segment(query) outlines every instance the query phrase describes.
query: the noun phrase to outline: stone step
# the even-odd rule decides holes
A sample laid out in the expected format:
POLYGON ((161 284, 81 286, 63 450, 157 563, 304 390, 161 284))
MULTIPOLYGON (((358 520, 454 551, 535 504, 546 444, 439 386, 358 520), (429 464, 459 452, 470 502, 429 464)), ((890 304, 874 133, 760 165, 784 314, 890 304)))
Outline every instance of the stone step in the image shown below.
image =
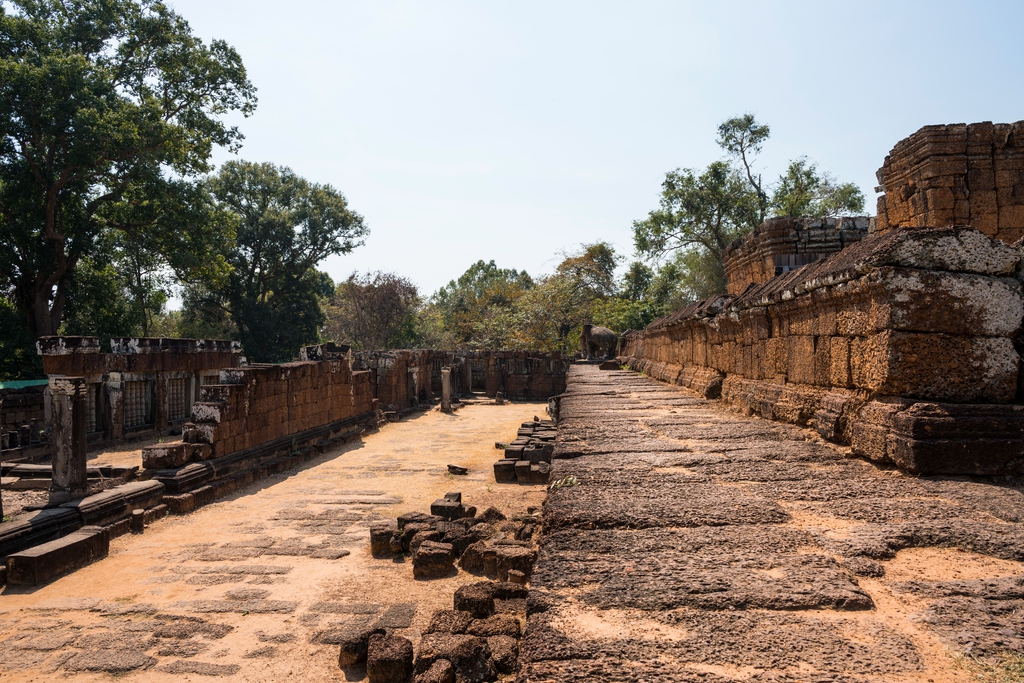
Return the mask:
POLYGON ((83 527, 77 531, 59 539, 10 555, 7 559, 7 583, 14 585, 41 585, 54 579, 106 556, 109 550, 109 532, 99 527, 83 527))
POLYGON ((127 515, 134 509, 143 509, 159 505, 166 487, 158 481, 150 480, 128 483, 76 501, 65 503, 60 507, 76 511, 84 524, 107 524, 127 515))

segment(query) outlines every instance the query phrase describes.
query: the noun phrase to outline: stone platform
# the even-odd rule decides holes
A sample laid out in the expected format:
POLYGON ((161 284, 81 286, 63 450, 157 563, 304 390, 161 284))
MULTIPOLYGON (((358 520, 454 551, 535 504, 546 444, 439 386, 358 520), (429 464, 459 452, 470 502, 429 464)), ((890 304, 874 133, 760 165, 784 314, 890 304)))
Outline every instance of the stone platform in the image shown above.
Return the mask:
POLYGON ((1024 486, 1021 481, 909 476, 894 468, 851 457, 850 451, 825 442, 813 431, 725 411, 717 403, 631 372, 574 366, 559 407, 559 426, 539 560, 533 574, 529 614, 521 652, 519 681, 865 681, 971 681, 961 664, 963 655, 993 660, 1024 649, 1024 486))

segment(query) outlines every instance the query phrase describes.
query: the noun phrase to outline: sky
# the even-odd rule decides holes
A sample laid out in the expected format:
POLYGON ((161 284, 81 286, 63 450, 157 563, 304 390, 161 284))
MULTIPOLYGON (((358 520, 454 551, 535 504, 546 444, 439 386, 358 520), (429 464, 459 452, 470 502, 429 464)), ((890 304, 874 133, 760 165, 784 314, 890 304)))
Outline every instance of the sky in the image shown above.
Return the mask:
MULTIPOLYGON (((200 37, 224 39, 239 51, 260 100, 253 117, 232 119, 247 137, 237 158, 287 166, 308 180, 337 187, 371 230, 365 245, 347 255, 331 257, 319 266, 339 282, 354 271, 391 271, 411 279, 427 296, 481 259, 537 275, 552 271, 563 255, 586 243, 608 240, 627 261, 633 258, 632 223, 657 207, 664 173, 677 168, 703 168, 723 155, 715 143, 717 125, 747 111, 772 128, 757 165, 766 180, 778 177, 790 160, 804 155, 841 180, 859 184, 874 214, 876 172, 895 143, 927 124, 1024 120, 1024 2, 937 1, 691 2, 519 2, 243 0, 169 0, 200 37)), ((234 157, 221 150, 217 164, 234 157)))

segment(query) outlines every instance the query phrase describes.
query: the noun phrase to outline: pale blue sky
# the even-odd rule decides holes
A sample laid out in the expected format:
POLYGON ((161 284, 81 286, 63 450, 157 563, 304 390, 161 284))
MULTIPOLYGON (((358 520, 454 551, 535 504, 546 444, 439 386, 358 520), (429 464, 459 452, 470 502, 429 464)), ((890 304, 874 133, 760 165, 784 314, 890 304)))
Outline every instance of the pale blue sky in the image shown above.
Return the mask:
POLYGON ((239 51, 260 94, 257 113, 240 124, 247 137, 240 158, 288 165, 305 178, 338 187, 371 227, 367 245, 321 265, 338 281, 354 270, 390 270, 409 277, 428 295, 480 258, 539 275, 557 265, 557 253, 602 238, 627 255, 632 255, 631 223, 656 207, 664 172, 679 167, 703 167, 721 155, 713 140, 720 121, 750 110, 773 129, 759 164, 765 178, 776 178, 790 159, 803 155, 863 190, 874 214, 874 173, 894 143, 928 123, 1024 120, 1024 2, 425 2, 314 2, 310 0, 170 0, 201 37, 225 39, 239 51))

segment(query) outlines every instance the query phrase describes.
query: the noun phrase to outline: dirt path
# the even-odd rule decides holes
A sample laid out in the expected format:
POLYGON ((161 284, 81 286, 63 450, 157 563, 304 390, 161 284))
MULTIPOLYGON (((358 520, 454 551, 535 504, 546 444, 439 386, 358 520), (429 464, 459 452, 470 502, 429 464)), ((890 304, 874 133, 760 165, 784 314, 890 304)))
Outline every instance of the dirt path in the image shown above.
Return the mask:
POLYGON ((462 491, 465 504, 483 508, 493 505, 512 515, 543 503, 545 488, 494 484, 491 467, 498 455, 493 442, 512 440, 520 423, 544 412, 543 404, 473 405, 450 416, 434 411, 392 424, 356 443, 329 452, 302 469, 267 479, 190 515, 166 518, 149 527, 143 536, 126 536, 112 542, 111 556, 37 590, 7 588, 0 597, 0 679, 7 681, 43 681, 69 677, 77 681, 109 681, 112 673, 127 681, 182 681, 220 675, 243 681, 346 681, 337 664, 338 639, 343 631, 357 625, 380 623, 416 640, 435 609, 451 608, 453 592, 462 582, 479 580, 461 573, 449 579, 414 581, 409 562, 372 559, 368 545, 368 527, 371 521, 415 510, 427 512, 431 502, 451 490, 462 491), (469 476, 453 478, 445 470, 448 463, 470 467, 469 476))
POLYGON ((632 373, 574 365, 561 411, 554 478, 575 477, 577 484, 551 492, 545 505, 541 553, 532 578, 534 605, 522 644, 520 681, 810 681, 910 681, 940 683, 971 680, 950 655, 965 653, 985 658, 1024 651, 1024 494, 1015 483, 912 477, 853 458, 806 430, 730 413, 713 403, 632 373))

